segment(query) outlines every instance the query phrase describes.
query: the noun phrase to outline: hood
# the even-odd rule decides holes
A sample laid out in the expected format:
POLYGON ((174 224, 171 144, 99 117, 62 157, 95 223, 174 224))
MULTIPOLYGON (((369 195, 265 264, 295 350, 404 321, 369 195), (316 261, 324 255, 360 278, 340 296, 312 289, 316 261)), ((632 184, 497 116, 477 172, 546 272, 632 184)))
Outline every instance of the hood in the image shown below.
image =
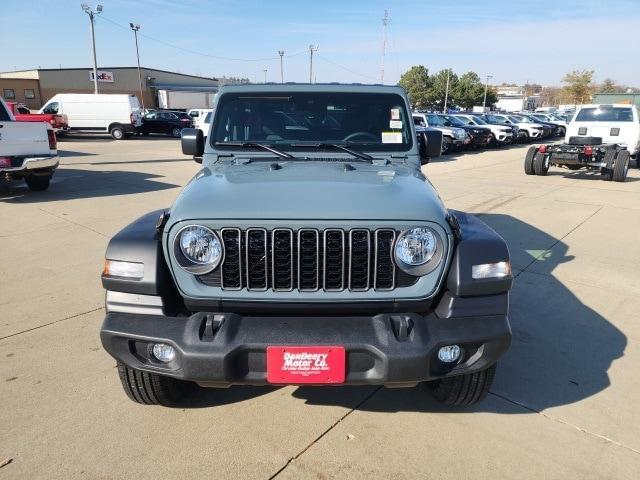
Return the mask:
POLYGON ((338 220, 364 219, 397 220, 427 220, 446 225, 446 211, 435 189, 418 170, 409 166, 394 164, 383 165, 354 161, 284 161, 263 158, 258 161, 243 164, 233 163, 227 161, 203 168, 185 187, 171 208, 170 223, 194 219, 283 219, 338 220))

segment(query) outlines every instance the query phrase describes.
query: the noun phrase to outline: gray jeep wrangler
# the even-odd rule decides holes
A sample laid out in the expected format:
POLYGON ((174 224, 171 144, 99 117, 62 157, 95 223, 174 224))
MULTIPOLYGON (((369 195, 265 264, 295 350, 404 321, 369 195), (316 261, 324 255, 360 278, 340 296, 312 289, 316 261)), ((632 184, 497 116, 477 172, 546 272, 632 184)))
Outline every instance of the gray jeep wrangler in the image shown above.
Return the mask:
POLYGON ((169 209, 149 213, 123 229, 109 243, 102 280, 106 293, 106 317, 101 329, 102 346, 116 359, 122 384, 130 399, 143 404, 180 405, 191 386, 222 387, 233 385, 378 385, 405 387, 428 381, 436 399, 450 405, 470 405, 484 398, 492 382, 498 359, 511 345, 508 300, 512 279, 508 249, 503 239, 476 217, 447 209, 421 170, 430 152, 439 152, 441 137, 425 130, 417 136, 404 90, 384 85, 224 85, 217 95, 213 122, 205 143, 202 130, 184 130, 181 148, 203 165, 169 209))

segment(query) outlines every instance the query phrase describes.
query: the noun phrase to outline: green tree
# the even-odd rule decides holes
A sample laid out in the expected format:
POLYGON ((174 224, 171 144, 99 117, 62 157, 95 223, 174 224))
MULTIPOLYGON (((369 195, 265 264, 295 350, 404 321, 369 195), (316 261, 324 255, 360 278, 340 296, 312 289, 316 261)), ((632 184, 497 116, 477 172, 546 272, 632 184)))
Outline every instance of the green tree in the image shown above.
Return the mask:
MULTIPOLYGON (((478 75, 474 72, 467 72, 459 77, 454 94, 455 101, 457 105, 465 109, 472 109, 473 106, 482 105, 485 91, 485 86, 478 75)), ((489 106, 497 102, 497 96, 494 89, 488 88, 487 90, 486 105, 489 106)))
POLYGON ((447 76, 449 73, 449 83, 448 106, 457 104, 454 94, 458 81, 457 75, 450 69, 446 69, 438 72, 430 77, 430 83, 427 95, 427 99, 428 107, 434 110, 441 111, 443 110, 447 87, 447 76))
POLYGON ((597 91, 603 93, 611 93, 624 92, 626 89, 622 86, 616 84, 615 81, 609 78, 606 78, 603 83, 598 86, 597 91))
POLYGON ((402 75, 398 84, 406 90, 413 109, 424 109, 428 107, 428 100, 427 100, 430 84, 430 80, 427 68, 422 65, 413 66, 402 75))
POLYGON ((593 92, 593 86, 592 82, 594 71, 592 70, 583 70, 581 71, 575 70, 566 74, 562 81, 566 84, 563 89, 570 103, 580 104, 588 102, 593 92))

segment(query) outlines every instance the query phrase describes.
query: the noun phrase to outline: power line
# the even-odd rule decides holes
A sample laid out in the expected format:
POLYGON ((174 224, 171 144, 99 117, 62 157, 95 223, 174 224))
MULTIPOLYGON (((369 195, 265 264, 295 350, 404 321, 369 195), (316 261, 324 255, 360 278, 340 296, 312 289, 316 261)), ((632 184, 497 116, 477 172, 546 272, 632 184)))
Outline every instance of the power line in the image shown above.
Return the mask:
POLYGON ((335 62, 321 55, 316 52, 315 55, 326 62, 355 75, 372 80, 377 81, 376 77, 360 73, 342 65, 335 62))
MULTIPOLYGON (((278 57, 248 58, 244 58, 228 57, 204 53, 178 46, 157 38, 141 33, 139 33, 140 36, 172 48, 185 52, 218 60, 248 62, 261 62, 280 59, 278 57)), ((125 30, 129 30, 130 29, 104 16, 100 18, 114 25, 125 30)), ((306 50, 289 55, 285 55, 288 57, 292 57, 307 53, 306 50)))

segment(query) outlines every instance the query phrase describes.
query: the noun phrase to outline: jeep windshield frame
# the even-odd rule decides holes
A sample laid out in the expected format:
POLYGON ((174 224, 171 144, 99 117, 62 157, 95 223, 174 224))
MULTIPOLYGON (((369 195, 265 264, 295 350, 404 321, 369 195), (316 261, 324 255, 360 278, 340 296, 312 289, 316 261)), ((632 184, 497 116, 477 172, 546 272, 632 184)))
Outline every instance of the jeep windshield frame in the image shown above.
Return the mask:
POLYGON ((208 141, 218 151, 230 151, 239 150, 238 143, 257 143, 286 151, 288 147, 299 150, 306 147, 310 151, 326 150, 325 144, 341 146, 359 152, 371 152, 408 153, 414 146, 412 113, 408 111, 404 97, 396 93, 303 91, 273 92, 228 92, 219 97, 214 113, 213 126, 208 141))

